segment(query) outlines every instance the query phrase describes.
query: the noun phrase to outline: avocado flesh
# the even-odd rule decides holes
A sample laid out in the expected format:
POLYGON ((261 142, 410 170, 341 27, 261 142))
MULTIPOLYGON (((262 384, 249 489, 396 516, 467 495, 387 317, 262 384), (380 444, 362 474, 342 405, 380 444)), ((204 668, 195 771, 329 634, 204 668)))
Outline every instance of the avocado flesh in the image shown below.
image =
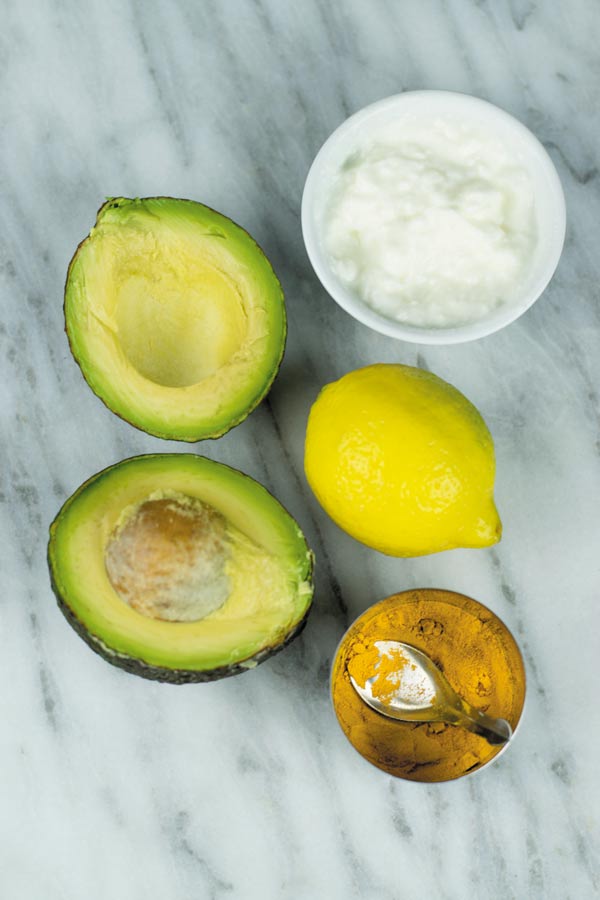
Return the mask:
POLYGON ((94 648, 112 662, 143 675, 164 680, 204 680, 249 667, 283 645, 302 624, 311 602, 311 554, 295 521, 261 485, 234 469, 201 457, 178 454, 133 457, 91 478, 66 502, 50 529, 49 560, 54 589, 69 620, 94 648), (135 610, 112 585, 107 568, 107 549, 144 503, 168 499, 175 503, 201 502, 217 512, 226 523, 227 548, 223 567, 230 591, 221 606, 196 621, 168 621, 135 610))
POLYGON ((282 289, 265 255, 246 232, 222 215, 196 202, 166 198, 128 199, 111 199, 101 208, 89 237, 80 245, 70 265, 65 290, 65 319, 70 345, 88 383, 112 411, 155 436, 191 441, 218 436, 244 419, 268 391, 283 354, 286 328, 282 289))

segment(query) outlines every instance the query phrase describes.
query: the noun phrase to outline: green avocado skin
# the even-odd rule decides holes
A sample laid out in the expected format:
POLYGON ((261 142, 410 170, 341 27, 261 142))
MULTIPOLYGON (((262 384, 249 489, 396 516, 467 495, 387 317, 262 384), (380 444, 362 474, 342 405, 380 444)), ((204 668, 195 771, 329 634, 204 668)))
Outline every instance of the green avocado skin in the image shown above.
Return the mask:
POLYGON ((254 656, 242 663, 201 671, 161 667, 149 664, 144 661, 116 653, 107 646, 98 638, 87 630, 63 599, 54 580, 50 566, 51 586, 60 609, 69 624, 94 652, 113 665, 127 672, 150 680, 177 685, 193 683, 205 683, 247 672, 287 647, 305 628, 311 608, 307 609, 303 618, 287 636, 283 642, 275 646, 264 648, 254 656))
POLYGON ((268 394, 279 371, 285 352, 287 337, 287 319, 283 289, 266 255, 260 246, 248 232, 232 220, 210 207, 188 199, 160 196, 132 200, 128 198, 116 197, 108 198, 96 213, 96 228, 107 210, 130 204, 143 203, 148 200, 153 201, 162 201, 202 208, 221 220, 228 222, 237 230, 244 234, 249 243, 253 245, 269 268, 271 276, 278 287, 282 318, 282 331, 277 358, 273 360, 271 371, 267 371, 264 380, 250 404, 229 419, 225 424, 216 428, 209 424, 199 425, 194 434, 182 434, 172 428, 162 427, 151 427, 138 421, 125 410, 116 408, 106 397, 104 392, 95 382, 92 371, 83 361, 70 332, 67 305, 71 274, 80 252, 90 239, 91 234, 82 239, 78 245, 68 267, 63 294, 63 314, 65 325, 64 329, 71 354, 89 387, 107 409, 123 421, 139 430, 163 440, 176 440, 189 443, 195 443, 201 440, 215 440, 243 422, 260 404, 268 394))

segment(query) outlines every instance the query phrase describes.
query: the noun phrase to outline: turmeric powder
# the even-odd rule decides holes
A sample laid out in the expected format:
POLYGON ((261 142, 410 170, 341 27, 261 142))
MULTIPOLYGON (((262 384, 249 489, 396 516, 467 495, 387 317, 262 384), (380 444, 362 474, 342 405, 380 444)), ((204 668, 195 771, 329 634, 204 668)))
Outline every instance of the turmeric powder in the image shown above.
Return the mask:
POLYGON ((369 761, 390 774, 414 781, 433 782, 453 779, 481 767, 495 756, 501 748, 489 744, 485 739, 462 728, 442 723, 406 723, 385 718, 366 705, 351 685, 350 674, 362 685, 375 674, 371 689, 382 699, 397 687, 398 661, 380 656, 374 641, 395 640, 411 644, 429 655, 458 693, 468 702, 493 716, 507 719, 514 730, 519 720, 524 702, 525 674, 520 652, 506 626, 487 608, 465 596, 447 591, 423 589, 393 595, 365 612, 348 631, 338 650, 332 673, 332 696, 338 720, 350 742, 369 761))

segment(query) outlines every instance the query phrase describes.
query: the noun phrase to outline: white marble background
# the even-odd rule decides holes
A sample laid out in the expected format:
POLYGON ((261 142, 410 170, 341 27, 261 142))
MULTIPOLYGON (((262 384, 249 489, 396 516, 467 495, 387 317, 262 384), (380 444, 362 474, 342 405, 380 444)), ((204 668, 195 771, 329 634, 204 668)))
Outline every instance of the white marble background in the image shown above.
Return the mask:
POLYGON ((443 900, 587 900, 599 895, 598 847, 600 722, 598 712, 600 560, 600 177, 598 173, 600 8, 594 0, 538 3, 527 0, 160 0, 3 0, 0 35, 1 498, 4 502, 0 541, 0 898, 10 900, 291 898, 296 900, 399 900, 420 895, 443 900), (157 450, 187 450, 145 436, 110 414, 88 389, 70 355, 62 329, 61 294, 68 260, 105 196, 168 194, 201 200, 240 221, 264 246, 285 286, 291 327, 284 365, 267 402, 223 440, 191 448, 241 468, 266 484, 301 522, 318 556, 316 606, 303 637, 281 655, 244 676, 207 686, 172 687, 146 682, 113 669, 90 652, 59 615, 48 585, 45 561, 47 525, 64 499, 90 474, 128 455, 157 450), (373 334, 340 311, 321 289, 305 257, 298 218, 302 186, 311 159, 328 133, 361 105, 398 91, 426 87, 469 91, 499 104, 531 126, 549 150, 564 182, 569 214, 568 242, 557 275, 541 301, 518 323, 476 344, 446 348, 416 348, 373 334), (506 536, 495 550, 454 552, 412 561, 387 559, 356 544, 328 520, 309 493, 302 472, 303 435, 308 408, 322 384, 374 360, 424 365, 458 386, 480 407, 496 439, 499 501, 506 536), (370 604, 396 590, 425 585, 459 589, 488 603, 515 630, 530 674, 526 718, 515 745, 494 767, 454 785, 422 786, 394 780, 361 761, 338 729, 328 698, 328 673, 334 647, 346 625, 370 604))

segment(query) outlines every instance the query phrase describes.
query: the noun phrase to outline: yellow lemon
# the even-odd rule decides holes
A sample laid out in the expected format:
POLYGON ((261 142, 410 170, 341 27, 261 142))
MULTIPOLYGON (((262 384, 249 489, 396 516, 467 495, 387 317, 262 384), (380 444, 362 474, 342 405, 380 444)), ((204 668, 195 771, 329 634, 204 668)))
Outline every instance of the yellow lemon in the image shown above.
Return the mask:
POLYGON ((308 482, 322 506, 340 527, 362 543, 392 556, 419 556, 459 547, 486 547, 499 541, 502 527, 493 499, 495 467, 494 447, 490 433, 478 410, 455 388, 428 371, 399 364, 377 364, 354 371, 323 388, 310 412, 306 434, 305 469, 308 482))

